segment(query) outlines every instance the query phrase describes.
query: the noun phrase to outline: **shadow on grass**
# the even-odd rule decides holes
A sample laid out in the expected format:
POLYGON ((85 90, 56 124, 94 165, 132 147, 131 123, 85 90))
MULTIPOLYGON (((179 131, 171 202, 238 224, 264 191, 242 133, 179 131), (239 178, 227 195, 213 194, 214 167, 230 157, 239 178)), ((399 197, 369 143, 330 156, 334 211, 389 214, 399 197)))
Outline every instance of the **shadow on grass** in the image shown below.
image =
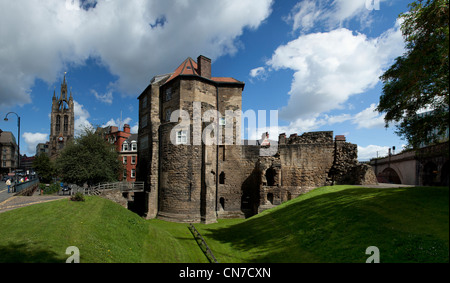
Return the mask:
POLYGON ((369 256, 364 253, 369 246, 376 246, 380 249, 381 262, 449 262, 448 233, 449 218, 448 201, 448 188, 414 188, 382 189, 354 188, 340 191, 327 193, 306 199, 294 200, 287 204, 266 214, 257 216, 246 221, 229 227, 213 229, 204 228, 205 236, 221 243, 231 245, 232 249, 248 255, 247 262, 359 262, 364 263, 369 256))
POLYGON ((66 258, 61 258, 61 255, 59 255, 54 252, 41 249, 29 244, 25 243, 16 243, 5 246, 0 246, 0 263, 64 263, 66 258))

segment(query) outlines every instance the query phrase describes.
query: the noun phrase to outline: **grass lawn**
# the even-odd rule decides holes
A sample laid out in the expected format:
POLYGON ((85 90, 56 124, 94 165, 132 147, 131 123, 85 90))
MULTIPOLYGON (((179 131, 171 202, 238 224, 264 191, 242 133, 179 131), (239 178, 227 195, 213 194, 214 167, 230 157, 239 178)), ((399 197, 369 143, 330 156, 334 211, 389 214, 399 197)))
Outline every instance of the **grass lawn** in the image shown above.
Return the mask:
MULTIPOLYGON (((370 256, 364 253, 369 246, 378 246, 381 262, 449 262, 449 188, 408 188, 380 189, 358 188, 350 186, 333 186, 320 188, 246 220, 242 219, 221 220, 217 223, 209 225, 195 224, 211 248, 219 262, 363 262, 370 256)), ((0 214, 0 262, 64 262, 70 256, 65 254, 66 248, 73 245, 80 249, 80 262, 128 262, 187 263, 208 262, 185 224, 171 223, 158 220, 146 220, 110 201, 96 197, 87 197, 85 202, 58 201, 34 205, 6 212, 0 214)))
POLYGON ((65 262, 69 255, 64 254, 68 246, 77 246, 80 252, 80 262, 85 263, 93 262, 97 263, 110 262, 118 263, 123 262, 129 263, 152 262, 164 263, 181 262, 208 262, 196 242, 192 240, 191 234, 186 225, 170 223, 157 220, 147 221, 117 204, 98 197, 86 197, 86 202, 75 202, 64 200, 34 205, 6 212, 0 214, 0 262, 65 262))
POLYGON ((428 188, 424 187, 387 189, 359 188, 348 186, 333 186, 320 188, 258 215, 245 221, 235 220, 219 220, 219 224, 207 225, 195 224, 220 262, 357 262, 364 263, 370 255, 364 254, 369 246, 376 246, 379 250, 381 262, 449 262, 449 188, 428 188))

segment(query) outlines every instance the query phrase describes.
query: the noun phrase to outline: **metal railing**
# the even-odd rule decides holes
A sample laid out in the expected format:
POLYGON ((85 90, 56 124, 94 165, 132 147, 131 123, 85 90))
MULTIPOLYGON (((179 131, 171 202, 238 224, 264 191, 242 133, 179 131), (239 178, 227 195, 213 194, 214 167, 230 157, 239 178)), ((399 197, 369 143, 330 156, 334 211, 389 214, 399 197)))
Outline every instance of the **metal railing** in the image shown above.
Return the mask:
POLYGON ((39 184, 39 179, 37 178, 26 182, 20 183, 16 183, 14 186, 14 192, 17 193, 18 193, 31 187, 32 186, 39 184))
POLYGON ((85 188, 83 187, 74 186, 70 188, 70 194, 73 195, 79 192, 85 195, 98 195, 105 191, 118 190, 124 193, 129 192, 144 192, 144 182, 115 182, 113 183, 101 183, 95 186, 85 188))
POLYGON ((199 245, 206 256, 210 262, 214 263, 218 263, 217 259, 216 259, 211 250, 202 236, 197 230, 192 223, 188 227, 191 232, 199 245), (200 238, 200 243, 199 241, 200 238))

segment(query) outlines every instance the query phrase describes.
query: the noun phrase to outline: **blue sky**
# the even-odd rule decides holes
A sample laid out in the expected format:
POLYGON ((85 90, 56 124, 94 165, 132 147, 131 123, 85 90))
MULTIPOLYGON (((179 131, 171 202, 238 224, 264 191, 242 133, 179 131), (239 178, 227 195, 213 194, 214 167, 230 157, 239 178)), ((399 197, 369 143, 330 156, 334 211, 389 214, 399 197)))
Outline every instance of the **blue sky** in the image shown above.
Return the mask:
POLYGON ((246 83, 243 95, 243 110, 278 110, 279 118, 278 132, 270 131, 272 139, 284 131, 287 135, 312 131, 334 131, 334 135, 346 135, 347 141, 358 144, 359 160, 366 160, 377 155, 386 155, 389 147, 395 146, 399 150, 405 142, 396 135, 393 127, 385 129, 383 116, 373 111, 382 92, 379 76, 390 66, 395 58, 403 54, 404 44, 396 17, 407 11, 408 0, 298 0, 191 0, 115 1, 97 0, 0 1, 0 129, 17 134, 16 116, 10 116, 9 123, 2 120, 10 110, 21 116, 21 152, 33 156, 36 143, 47 141, 50 130, 50 114, 53 91, 59 92, 64 73, 76 103, 76 128, 86 125, 99 126, 129 124, 136 132, 138 121, 138 97, 154 75, 172 72, 188 57, 196 59, 199 54, 212 58, 212 76, 230 76, 246 83))

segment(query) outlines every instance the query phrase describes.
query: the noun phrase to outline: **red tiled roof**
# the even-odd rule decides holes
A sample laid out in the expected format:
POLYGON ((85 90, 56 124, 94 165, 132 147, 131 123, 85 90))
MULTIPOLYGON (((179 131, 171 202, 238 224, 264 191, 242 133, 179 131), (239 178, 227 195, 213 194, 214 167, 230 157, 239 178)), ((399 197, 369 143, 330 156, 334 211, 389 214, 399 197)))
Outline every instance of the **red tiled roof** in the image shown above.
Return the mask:
MULTIPOLYGON (((198 66, 196 61, 195 61, 190 57, 189 57, 179 66, 169 78, 166 82, 166 83, 172 80, 180 75, 191 75, 200 76, 199 72, 198 71, 198 66)), ((215 82, 220 82, 237 83, 241 83, 241 82, 233 78, 229 77, 212 77, 211 80, 215 82)))
POLYGON ((197 71, 197 62, 196 62, 191 58, 189 57, 178 67, 172 75, 166 82, 166 83, 170 81, 180 75, 199 75, 197 71))
POLYGON ((238 83, 239 81, 233 78, 229 77, 213 77, 210 79, 216 82, 225 82, 238 83))

